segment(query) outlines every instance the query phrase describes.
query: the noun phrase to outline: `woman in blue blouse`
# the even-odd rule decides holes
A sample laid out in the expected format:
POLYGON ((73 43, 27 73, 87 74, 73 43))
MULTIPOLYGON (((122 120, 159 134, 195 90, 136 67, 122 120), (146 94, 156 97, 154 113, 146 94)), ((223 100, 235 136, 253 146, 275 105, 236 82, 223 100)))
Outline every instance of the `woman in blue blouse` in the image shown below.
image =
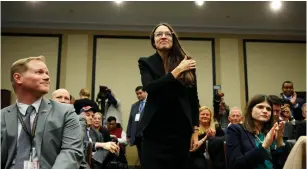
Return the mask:
POLYGON ((256 95, 248 103, 244 113, 244 120, 243 124, 233 124, 228 127, 227 132, 227 153, 228 163, 231 169, 274 169, 278 169, 282 167, 286 159, 287 153, 285 144, 283 140, 284 122, 277 123, 273 124, 272 108, 272 104, 268 97, 264 95, 256 95))

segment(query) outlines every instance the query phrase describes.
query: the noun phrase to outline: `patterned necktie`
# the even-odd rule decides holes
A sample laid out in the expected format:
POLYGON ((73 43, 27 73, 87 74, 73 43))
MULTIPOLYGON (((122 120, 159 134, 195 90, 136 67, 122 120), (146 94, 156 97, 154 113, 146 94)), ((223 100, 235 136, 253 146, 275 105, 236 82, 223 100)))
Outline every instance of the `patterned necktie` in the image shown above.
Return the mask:
MULTIPOLYGON (((30 159, 31 143, 30 136, 25 132, 23 128, 22 128, 20 132, 20 134, 18 142, 17 153, 15 161, 15 169, 23 169, 23 167, 24 161, 28 161, 30 159)), ((31 105, 27 108, 26 113, 26 114, 27 115, 23 116, 24 124, 28 131, 31 133, 30 114, 36 109, 31 105)))

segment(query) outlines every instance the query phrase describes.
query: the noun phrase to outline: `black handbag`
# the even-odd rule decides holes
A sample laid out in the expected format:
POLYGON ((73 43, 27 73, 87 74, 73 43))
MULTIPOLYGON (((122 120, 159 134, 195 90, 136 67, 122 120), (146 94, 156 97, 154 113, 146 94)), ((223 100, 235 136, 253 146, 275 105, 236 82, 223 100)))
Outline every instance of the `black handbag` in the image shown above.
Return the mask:
POLYGON ((129 169, 127 163, 121 162, 118 157, 114 157, 112 160, 107 163, 106 168, 107 169, 129 169))

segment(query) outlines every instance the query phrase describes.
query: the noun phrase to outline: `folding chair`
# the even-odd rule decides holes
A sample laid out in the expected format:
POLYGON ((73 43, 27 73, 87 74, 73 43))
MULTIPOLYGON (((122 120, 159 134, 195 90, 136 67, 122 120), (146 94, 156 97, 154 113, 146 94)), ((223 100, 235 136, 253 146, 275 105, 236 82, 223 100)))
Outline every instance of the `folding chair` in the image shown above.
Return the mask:
POLYGON ((225 163, 225 169, 228 169, 227 160, 227 145, 225 140, 224 142, 224 149, 225 163))
POLYGON ((92 163, 91 165, 92 159, 92 154, 93 144, 91 141, 89 144, 88 142, 87 153, 86 151, 87 156, 85 157, 87 157, 86 161, 90 167, 92 167, 92 163))
POLYGON ((207 169, 213 169, 212 164, 212 163, 209 153, 209 148, 208 144, 209 146, 209 142, 207 139, 205 142, 206 146, 205 144, 205 155, 207 163, 207 169))

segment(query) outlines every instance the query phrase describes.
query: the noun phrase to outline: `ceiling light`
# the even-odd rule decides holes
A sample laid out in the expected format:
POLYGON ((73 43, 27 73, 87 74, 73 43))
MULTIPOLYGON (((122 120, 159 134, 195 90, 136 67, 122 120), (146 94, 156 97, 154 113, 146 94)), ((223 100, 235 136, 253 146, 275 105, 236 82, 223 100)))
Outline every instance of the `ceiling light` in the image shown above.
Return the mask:
POLYGON ((204 0, 196 0, 195 3, 196 5, 201 6, 204 4, 204 0))
POLYGON ((279 10, 281 8, 282 4, 280 0, 275 0, 271 2, 271 8, 274 10, 279 10))
POLYGON ((120 4, 124 1, 120 0, 115 0, 116 5, 117 4, 120 4))

